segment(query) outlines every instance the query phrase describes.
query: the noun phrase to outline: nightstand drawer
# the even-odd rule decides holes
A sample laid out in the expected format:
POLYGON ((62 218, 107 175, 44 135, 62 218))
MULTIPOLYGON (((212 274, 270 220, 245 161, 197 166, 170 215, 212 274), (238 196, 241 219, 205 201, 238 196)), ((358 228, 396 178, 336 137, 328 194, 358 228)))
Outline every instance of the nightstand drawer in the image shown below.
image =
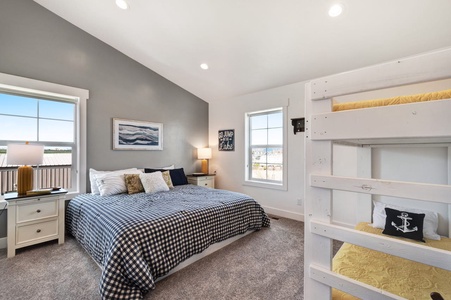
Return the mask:
POLYGON ((58 235, 58 219, 53 220, 17 227, 16 244, 26 243, 31 241, 58 235))
POLYGON ((205 179, 203 180, 198 180, 198 184, 196 185, 200 186, 212 188, 214 188, 214 181, 211 179, 205 179))
POLYGON ((211 188, 215 188, 215 179, 214 175, 197 176, 189 175, 187 176, 188 182, 189 183, 194 185, 201 186, 211 188))
POLYGON ((51 201, 44 202, 36 201, 35 203, 23 205, 19 204, 17 207, 17 223, 25 222, 50 217, 54 217, 58 216, 58 203, 56 199, 51 201))

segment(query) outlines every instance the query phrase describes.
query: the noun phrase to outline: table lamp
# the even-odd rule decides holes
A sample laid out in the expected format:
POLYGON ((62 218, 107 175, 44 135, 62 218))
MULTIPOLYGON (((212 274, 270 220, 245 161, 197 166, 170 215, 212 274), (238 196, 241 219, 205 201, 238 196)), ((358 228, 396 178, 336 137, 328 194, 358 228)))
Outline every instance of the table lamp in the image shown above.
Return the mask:
POLYGON ((208 163, 208 159, 211 159, 212 157, 212 153, 211 148, 199 148, 198 151, 198 159, 201 159, 202 161, 201 168, 201 172, 205 174, 208 174, 209 172, 208 163))
POLYGON ((27 143, 23 144, 9 144, 7 147, 7 165, 19 165, 18 171, 17 182, 17 191, 18 195, 25 195, 27 191, 32 190, 33 188, 33 169, 30 165, 35 165, 42 164, 43 160, 44 146, 42 145, 31 145, 27 143))

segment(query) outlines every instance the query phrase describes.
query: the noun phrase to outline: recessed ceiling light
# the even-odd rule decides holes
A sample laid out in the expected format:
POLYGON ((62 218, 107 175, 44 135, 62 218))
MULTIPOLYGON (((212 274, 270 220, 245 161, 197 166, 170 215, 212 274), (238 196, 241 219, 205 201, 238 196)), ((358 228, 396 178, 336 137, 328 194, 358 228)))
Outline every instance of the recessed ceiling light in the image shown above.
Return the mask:
POLYGON ((336 17, 343 13, 343 5, 339 4, 333 4, 335 5, 331 6, 328 12, 329 16, 332 17, 336 17))
POLYGON ((125 10, 129 8, 129 4, 124 0, 116 0, 116 5, 120 8, 125 10))
POLYGON ((203 62, 200 66, 203 70, 207 70, 209 68, 208 64, 204 63, 203 62))

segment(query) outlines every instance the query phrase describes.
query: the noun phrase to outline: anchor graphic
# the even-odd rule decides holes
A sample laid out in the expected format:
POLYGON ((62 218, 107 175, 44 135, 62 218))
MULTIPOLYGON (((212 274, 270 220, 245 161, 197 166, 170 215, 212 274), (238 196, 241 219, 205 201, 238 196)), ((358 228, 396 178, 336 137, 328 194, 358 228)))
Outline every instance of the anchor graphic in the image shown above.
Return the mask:
POLYGON ((412 218, 408 217, 408 213, 402 211, 400 216, 396 216, 401 219, 402 219, 402 224, 403 225, 399 226, 394 222, 393 222, 390 224, 398 230, 403 232, 404 233, 418 231, 418 230, 417 226, 411 229, 408 228, 409 225, 410 227, 410 222, 406 221, 408 220, 412 220, 412 218))

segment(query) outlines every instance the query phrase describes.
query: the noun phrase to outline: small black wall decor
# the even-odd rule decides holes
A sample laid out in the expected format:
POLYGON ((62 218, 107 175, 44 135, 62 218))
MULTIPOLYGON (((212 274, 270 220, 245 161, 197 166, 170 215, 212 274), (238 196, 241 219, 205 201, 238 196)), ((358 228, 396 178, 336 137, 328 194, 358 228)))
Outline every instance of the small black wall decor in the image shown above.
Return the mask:
POLYGON ((293 131, 295 135, 298 132, 305 132, 305 118, 293 118, 292 121, 293 131))
POLYGON ((221 151, 234 151, 235 137, 234 129, 229 129, 225 130, 219 130, 218 133, 218 150, 221 151))

